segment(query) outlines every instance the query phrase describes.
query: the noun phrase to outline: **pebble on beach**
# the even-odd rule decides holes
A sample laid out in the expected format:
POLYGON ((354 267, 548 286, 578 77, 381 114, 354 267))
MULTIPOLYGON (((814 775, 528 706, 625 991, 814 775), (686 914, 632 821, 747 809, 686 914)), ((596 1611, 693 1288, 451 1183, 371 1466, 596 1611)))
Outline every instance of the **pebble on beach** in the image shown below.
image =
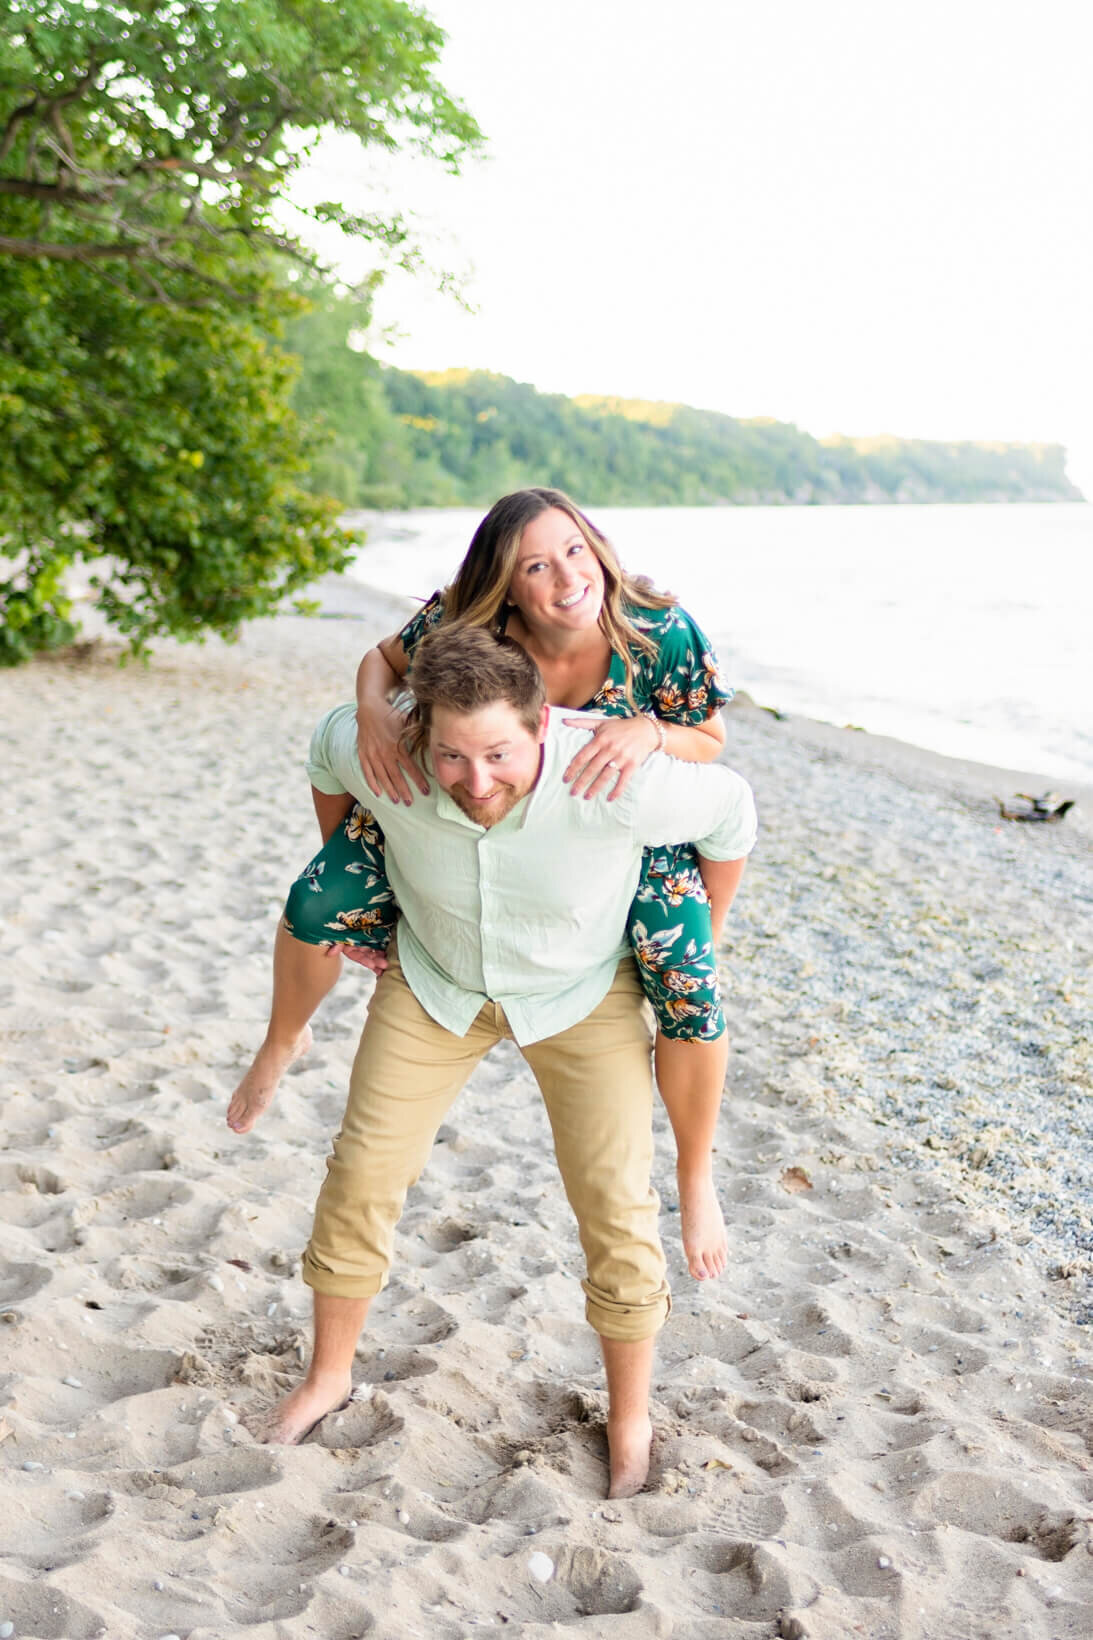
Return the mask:
POLYGON ((527 1570, 530 1577, 539 1582, 546 1583, 553 1577, 555 1570, 554 1562, 544 1552, 536 1551, 529 1556, 527 1563, 527 1570))

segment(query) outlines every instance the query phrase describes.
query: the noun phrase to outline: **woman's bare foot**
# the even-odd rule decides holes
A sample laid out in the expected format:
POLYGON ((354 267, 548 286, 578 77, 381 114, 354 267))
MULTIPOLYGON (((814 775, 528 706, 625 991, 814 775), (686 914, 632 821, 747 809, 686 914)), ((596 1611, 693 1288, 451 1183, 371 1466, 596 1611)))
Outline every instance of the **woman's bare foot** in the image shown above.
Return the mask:
POLYGON ((308 1051, 312 1043, 312 1030, 307 1024, 290 1044, 271 1042, 268 1038, 264 1041, 251 1066, 233 1093, 227 1115, 227 1125, 239 1134, 250 1130, 272 1101, 281 1077, 290 1065, 308 1051))
POLYGON ((681 1228, 684 1250, 691 1275, 698 1280, 714 1279, 722 1273, 727 1263, 727 1234, 711 1173, 707 1171, 694 1175, 677 1174, 679 1192, 681 1228))
POLYGON ((255 1425, 254 1434, 264 1444, 298 1445, 329 1414, 347 1405, 352 1389, 351 1379, 335 1377, 309 1378, 284 1398, 255 1425))
POLYGON ((648 1477, 652 1438, 652 1427, 648 1417, 614 1421, 609 1417, 607 1427, 610 1481, 607 1497, 613 1499, 633 1496, 641 1490, 648 1477))

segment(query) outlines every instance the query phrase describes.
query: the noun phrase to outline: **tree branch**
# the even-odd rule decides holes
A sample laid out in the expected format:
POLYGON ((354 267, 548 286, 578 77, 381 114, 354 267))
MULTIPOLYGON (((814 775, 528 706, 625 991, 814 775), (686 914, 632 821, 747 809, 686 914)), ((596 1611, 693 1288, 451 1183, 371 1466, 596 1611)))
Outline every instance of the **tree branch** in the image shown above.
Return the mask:
MULTIPOLYGON (((73 88, 52 98, 45 97, 36 92, 30 101, 13 110, 6 123, 0 142, 0 164, 6 159, 18 135, 19 129, 29 119, 43 116, 56 126, 56 118, 59 110, 82 95, 97 73, 100 65, 93 57, 86 72, 80 76, 73 88)), ((71 140, 62 121, 59 132, 71 152, 71 140)))
POLYGON ((75 169, 77 168, 75 150, 69 131, 61 115, 59 105, 55 102, 49 109, 49 121, 60 142, 61 150, 59 157, 63 157, 65 163, 75 169))
POLYGON ((147 243, 128 243, 120 242, 112 244, 50 243, 34 240, 15 239, 0 235, 0 252, 16 256, 31 257, 44 257, 55 260, 72 261, 89 261, 107 259, 131 259, 149 251, 147 243))
POLYGON ((21 126, 35 115, 39 107, 39 99, 36 94, 29 102, 15 109, 7 120, 2 137, 0 137, 0 164, 4 161, 14 144, 21 126))
MULTIPOLYGON (((12 194, 56 204, 78 205, 83 204, 107 204, 111 202, 110 194, 105 192, 86 192, 65 184, 40 182, 21 179, 0 177, 0 194, 12 194)), ((122 179, 102 179, 101 187, 112 189, 122 186, 122 179)))

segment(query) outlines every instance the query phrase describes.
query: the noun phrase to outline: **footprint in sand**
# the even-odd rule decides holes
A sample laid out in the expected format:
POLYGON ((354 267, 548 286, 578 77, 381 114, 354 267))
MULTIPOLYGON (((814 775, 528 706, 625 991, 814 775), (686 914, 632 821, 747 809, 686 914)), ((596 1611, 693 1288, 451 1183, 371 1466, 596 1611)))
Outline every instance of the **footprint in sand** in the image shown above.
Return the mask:
MULTIPOLYGON (((446 1309, 420 1293, 411 1298, 393 1302, 383 1317, 382 1330, 389 1357, 396 1353, 390 1346, 422 1346, 441 1342, 459 1330, 457 1319, 446 1309)), ((387 1366, 391 1367, 391 1360, 387 1359, 387 1366)), ((387 1291, 394 1293, 396 1289, 392 1288, 387 1291)))
MULTIPOLYGON (((472 1486, 459 1500, 460 1513, 472 1524, 484 1525, 491 1520, 511 1521, 540 1530, 548 1526, 569 1524, 566 1490, 559 1486, 554 1486, 528 1462, 472 1486)), ((520 1449, 527 1454, 533 1449, 520 1449)))
POLYGON ((765 1433, 727 1409, 720 1412, 710 1411, 702 1418, 701 1427, 722 1444, 727 1451, 735 1455, 747 1469, 752 1466, 772 1476, 783 1476, 796 1472, 799 1466, 798 1462, 774 1436, 765 1433))
POLYGON ((1027 1545, 1031 1554, 1045 1561, 1063 1560, 1080 1541, 1089 1541, 1087 1523, 1079 1519, 1074 1510, 1055 1500, 1029 1492, 1001 1472, 953 1471, 932 1477, 916 1494, 913 1511, 917 1519, 943 1522, 962 1531, 1008 1543, 1027 1545))
POLYGON ((160 1180, 141 1180, 127 1183, 88 1198, 84 1205, 86 1224, 95 1229, 117 1228, 135 1221, 161 1216, 171 1207, 193 1199, 189 1187, 168 1176, 160 1180))
POLYGON ((108 1061, 100 1057, 92 1056, 71 1056, 65 1058, 63 1063, 65 1072, 70 1075, 78 1075, 83 1078, 97 1078, 110 1068, 108 1061))
MULTIPOLYGON (((226 1497, 276 1485, 283 1477, 283 1467, 270 1448, 231 1448, 225 1451, 186 1459, 162 1473, 170 1482, 189 1489, 198 1497, 226 1497)), ((212 1408, 209 1415, 215 1420, 222 1409, 212 1408)))
POLYGON ((425 1507, 394 1490, 387 1506, 394 1509, 394 1523, 389 1518, 382 1521, 385 1525, 420 1543, 436 1543, 451 1542, 466 1535, 468 1528, 467 1522, 452 1519, 436 1510, 425 1507))
POLYGON ((348 1407, 324 1420, 319 1426, 312 1438, 313 1443, 331 1448, 373 1448, 402 1436, 406 1426, 403 1417, 395 1411, 386 1395, 377 1390, 368 1395, 356 1392, 348 1407))
MULTIPOLYGON (((302 1616, 315 1598, 309 1585, 344 1561, 354 1548, 356 1532, 332 1520, 295 1519, 276 1508, 257 1509, 247 1499, 230 1507, 231 1532, 217 1533, 210 1556, 210 1570, 217 1589, 221 1591, 232 1612, 232 1625, 262 1625, 261 1633, 273 1633, 265 1625, 280 1624, 302 1616)), ((352 1633, 371 1632, 371 1620, 359 1614, 352 1633)), ((351 1632, 322 1624, 321 1633, 333 1637, 351 1632)), ((219 1632, 223 1625, 213 1625, 210 1632, 219 1632)))
POLYGON ((53 1272, 42 1265, 32 1264, 10 1264, 0 1272, 0 1308, 6 1310, 11 1306, 22 1304, 48 1284, 53 1278, 53 1272))
POLYGON ((173 1154, 164 1138, 158 1138, 144 1128, 127 1137, 110 1141, 102 1148, 105 1159, 109 1161, 112 1175, 168 1171, 176 1164, 172 1159, 173 1154))
POLYGON ((739 1400, 733 1409, 737 1419, 761 1432, 791 1444, 814 1448, 826 1438, 811 1416, 800 1407, 776 1397, 759 1400, 739 1400))
POLYGON ((693 1314, 674 1317, 671 1332, 666 1332, 661 1357, 664 1367, 673 1366, 695 1357, 705 1357, 728 1364, 736 1364, 753 1355, 760 1346, 761 1340, 750 1327, 736 1318, 710 1314, 693 1314))
MULTIPOLYGON (((186 1266, 161 1263, 154 1259, 136 1255, 124 1254, 103 1267, 103 1276, 108 1286, 114 1286, 123 1291, 140 1291, 159 1294, 172 1302, 188 1302, 196 1295, 194 1290, 182 1290, 200 1277, 203 1281, 208 1273, 198 1266, 186 1266)), ((92 1236, 87 1243, 94 1250, 96 1241, 92 1236)))
MULTIPOLYGON (((642 1583, 629 1558, 597 1548, 556 1543, 548 1530, 529 1545, 527 1554, 481 1557, 475 1567, 475 1586, 482 1609, 501 1610, 521 1628, 531 1623, 538 1632, 566 1628, 584 1619, 607 1618, 646 1609, 642 1583), (545 1584, 537 1583, 527 1572, 528 1553, 542 1553, 553 1562, 553 1574, 545 1584)), ((627 1632, 649 1636, 659 1631, 645 1626, 635 1629, 628 1625, 627 1632)), ((615 1633, 615 1625, 591 1629, 590 1633, 615 1633)))
MULTIPOLYGON (((730 1612, 738 1622, 772 1624, 792 1604, 802 1604, 815 1594, 815 1586, 805 1574, 791 1574, 790 1551, 768 1543, 744 1542, 722 1544, 712 1550, 706 1570, 711 1576, 710 1585, 719 1609, 730 1612)), ((790 1632, 782 1626, 781 1634, 790 1632)))
POLYGON ((417 1232, 430 1248, 437 1253, 449 1253, 465 1244, 480 1237, 484 1232, 481 1227, 467 1221, 448 1218, 438 1224, 429 1226, 417 1232))
POLYGON ((5 1534, 12 1543, 19 1542, 22 1557, 41 1568, 70 1564, 86 1556, 94 1539, 94 1528, 114 1516, 115 1506, 110 1494, 102 1492, 75 1495, 80 1489, 74 1487, 61 1496, 51 1490, 48 1511, 43 1511, 36 1491, 11 1488, 5 1500, 5 1534))
POLYGON ((65 1205, 60 1199, 73 1188, 64 1180, 47 1169, 35 1167, 29 1164, 10 1164, 0 1170, 0 1197, 3 1201, 3 1218, 10 1224, 26 1229, 36 1229, 66 1210, 65 1205))
MULTIPOLYGON (((792 1529, 793 1542, 819 1550, 841 1550, 873 1534, 877 1527, 875 1508, 870 1507, 868 1518, 849 1504, 834 1485, 822 1481, 813 1483, 803 1497, 798 1487, 793 1502, 794 1519, 792 1529)), ((847 1482, 849 1490, 862 1490, 855 1482, 847 1482)))
POLYGON ((382 1383, 391 1384, 436 1373, 438 1362, 411 1349, 387 1348, 362 1360, 358 1359, 359 1375, 364 1382, 376 1384, 382 1383))
POLYGON ((101 1616, 85 1605, 63 1594, 55 1585, 42 1582, 31 1583, 0 1577, 0 1608, 18 1636, 34 1636, 38 1640, 95 1640, 104 1633, 101 1616))
POLYGON ((795 1348, 820 1357, 845 1358, 855 1353, 856 1347, 854 1341, 844 1329, 836 1323, 829 1311, 822 1306, 811 1303, 799 1308, 784 1319, 781 1330, 783 1334, 795 1348))

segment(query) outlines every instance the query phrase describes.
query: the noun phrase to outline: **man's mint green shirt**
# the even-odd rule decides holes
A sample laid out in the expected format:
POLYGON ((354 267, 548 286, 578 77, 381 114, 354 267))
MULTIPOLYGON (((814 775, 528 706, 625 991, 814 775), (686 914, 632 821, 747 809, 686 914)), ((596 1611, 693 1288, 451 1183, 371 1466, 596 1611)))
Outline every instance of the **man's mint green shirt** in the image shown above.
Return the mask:
MULTIPOLYGON (((654 753, 634 775, 619 800, 574 798, 561 774, 587 739, 587 729, 566 727, 563 718, 583 715, 552 708, 538 783, 502 821, 487 829, 472 821, 435 781, 407 807, 369 790, 356 753, 356 707, 338 707, 320 721, 312 740, 308 766, 311 783, 324 794, 349 792, 374 813, 385 834, 387 873, 402 913, 398 934, 399 961, 416 998, 435 1021, 462 1037, 487 999, 502 1006, 516 1043, 523 1046, 560 1032, 587 1016, 604 999, 627 947, 624 934, 645 845, 690 842, 712 860, 734 860, 751 852, 757 833, 751 788, 741 776, 721 765, 697 765, 654 753)), ((589 727, 603 720, 587 713, 589 727)))

